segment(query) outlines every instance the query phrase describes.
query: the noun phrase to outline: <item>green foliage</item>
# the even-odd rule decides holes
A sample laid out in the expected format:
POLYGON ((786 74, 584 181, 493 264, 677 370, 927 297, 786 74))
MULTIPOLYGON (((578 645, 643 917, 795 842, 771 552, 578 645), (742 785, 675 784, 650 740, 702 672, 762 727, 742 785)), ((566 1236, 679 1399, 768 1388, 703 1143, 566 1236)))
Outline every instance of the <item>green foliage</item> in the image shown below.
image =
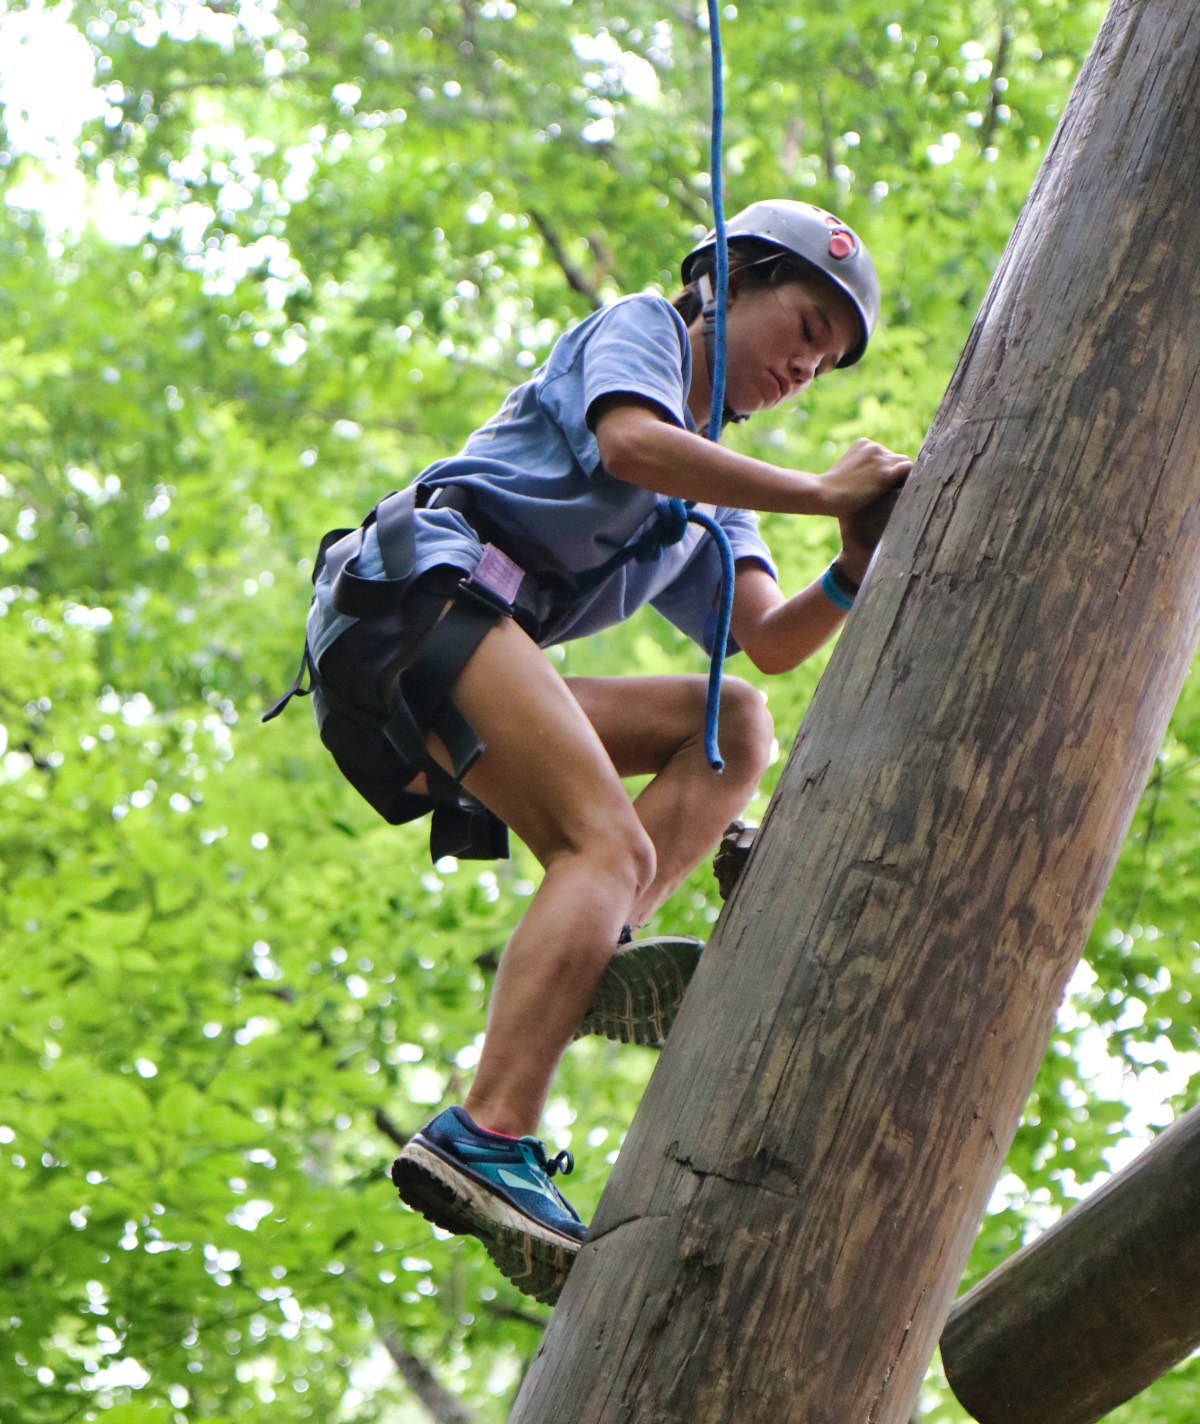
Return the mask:
MULTIPOLYGON (((546 1315, 494 1275, 473 1243, 442 1239, 396 1204, 385 1175, 397 1141, 462 1090, 478 1049, 490 972, 537 875, 527 854, 494 869, 428 865, 422 828, 385 828, 337 777, 302 710, 263 730, 257 717, 295 667, 315 541, 458 443, 593 303, 650 284, 671 291, 678 258, 707 222, 707 36, 688 8, 552 2, 171 4, 79 1, 70 17, 93 54, 105 112, 58 154, 23 152, 10 105, 0 216, 0 666, 0 908, 2 1243, 0 1386, 5 1418, 40 1421, 401 1420, 420 1417, 380 1343, 396 1337, 487 1420, 500 1420, 546 1315), (28 194, 52 174, 73 173, 87 204, 66 221, 28 194)), ((732 437, 746 451, 819 469, 860 433, 915 451, 934 412, 1102 9, 1047 0, 806 7, 761 0, 727 17, 729 204, 791 191, 840 210, 869 236, 887 291, 887 320, 868 363, 823 386, 801 411, 761 419, 732 437)), ((1147 1098, 1183 1108, 1196 1037, 1200 692, 1190 679, 970 1266, 976 1278, 1094 1182, 1125 1135, 1162 1124, 1147 1098)), ((587 1043, 571 1049, 546 1121, 551 1142, 579 1150, 572 1197, 592 1209, 652 1064, 647 1054, 587 1043)), ((562 654, 566 671, 696 669, 696 651, 647 616, 562 654)), ((831 527, 773 517, 765 521, 789 587, 816 574, 833 550, 831 527)), ((1120 1419, 1168 1424, 1195 1416, 1195 1367, 1172 1374, 1120 1419)), ((815 685, 821 660, 768 687, 784 753, 815 685)), ((718 907, 704 872, 682 889, 663 924, 704 934, 718 907)), ((929 1417, 960 1418, 931 1379, 929 1417)))

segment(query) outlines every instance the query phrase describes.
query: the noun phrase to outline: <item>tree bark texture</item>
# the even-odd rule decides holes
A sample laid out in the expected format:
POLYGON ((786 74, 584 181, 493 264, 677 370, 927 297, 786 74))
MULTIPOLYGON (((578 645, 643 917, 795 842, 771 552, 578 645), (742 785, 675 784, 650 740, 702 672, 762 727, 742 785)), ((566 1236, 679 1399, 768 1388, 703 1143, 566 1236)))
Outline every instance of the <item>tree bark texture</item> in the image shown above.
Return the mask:
POLYGON ((1137 1393, 1200 1345, 1200 1109, 1194 1109, 1156 1139, 1133 1162, 1031 1244, 1004 1263, 955 1305, 941 1339, 942 1359, 959 1402, 982 1424, 1092 1424, 1137 1393))
POLYGON ((1089 59, 854 613, 819 688, 748 864, 714 934, 513 1414, 515 1424, 907 1424, 975 1233, 1200 633, 1200 11, 1191 0, 1117 0, 1089 59))

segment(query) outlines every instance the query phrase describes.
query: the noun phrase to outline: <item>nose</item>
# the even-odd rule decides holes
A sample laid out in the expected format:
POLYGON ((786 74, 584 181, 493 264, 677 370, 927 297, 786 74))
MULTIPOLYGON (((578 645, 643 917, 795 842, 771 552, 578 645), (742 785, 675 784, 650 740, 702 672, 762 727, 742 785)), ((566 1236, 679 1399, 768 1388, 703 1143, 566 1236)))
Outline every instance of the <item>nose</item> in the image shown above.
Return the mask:
POLYGON ((797 354, 789 364, 789 373, 797 388, 806 386, 817 376, 818 362, 811 354, 797 354))

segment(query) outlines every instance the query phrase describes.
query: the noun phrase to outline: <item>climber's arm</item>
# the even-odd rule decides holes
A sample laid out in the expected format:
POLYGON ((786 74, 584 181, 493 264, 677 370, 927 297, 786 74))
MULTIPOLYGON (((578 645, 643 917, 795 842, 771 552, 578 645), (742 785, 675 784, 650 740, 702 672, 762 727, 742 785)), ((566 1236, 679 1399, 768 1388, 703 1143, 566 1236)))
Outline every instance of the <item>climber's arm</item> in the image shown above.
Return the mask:
MULTIPOLYGON (((791 597, 786 599, 771 576, 755 561, 742 559, 737 563, 731 633, 759 670, 769 673, 787 672, 818 650, 842 624, 846 614, 830 600, 818 579, 791 597)), ((895 504, 895 493, 889 493, 860 513, 839 520, 843 544, 835 563, 846 581, 854 585, 861 584, 895 504)))
POLYGON ((859 440, 823 475, 783 467, 737 453, 667 421, 653 404, 618 395, 598 402, 591 412, 603 466, 613 476, 667 496, 712 505, 799 514, 846 515, 867 505, 903 481, 912 462, 869 440, 859 440))
POLYGON ((775 581, 759 563, 739 559, 736 572, 734 602, 731 630, 732 636, 760 671, 773 674, 789 671, 817 651, 840 627, 846 615, 828 599, 817 580, 789 598, 785 598, 775 581))

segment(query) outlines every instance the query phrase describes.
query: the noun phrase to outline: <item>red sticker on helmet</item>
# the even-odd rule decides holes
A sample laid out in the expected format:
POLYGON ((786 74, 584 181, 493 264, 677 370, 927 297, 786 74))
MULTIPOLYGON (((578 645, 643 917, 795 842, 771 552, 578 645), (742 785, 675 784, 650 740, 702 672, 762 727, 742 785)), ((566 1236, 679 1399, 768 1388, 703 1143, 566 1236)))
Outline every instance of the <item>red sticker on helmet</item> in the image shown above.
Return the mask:
POLYGON ((840 260, 854 255, 856 248, 856 243, 852 235, 844 229, 832 232, 829 241, 829 252, 832 257, 840 260))

